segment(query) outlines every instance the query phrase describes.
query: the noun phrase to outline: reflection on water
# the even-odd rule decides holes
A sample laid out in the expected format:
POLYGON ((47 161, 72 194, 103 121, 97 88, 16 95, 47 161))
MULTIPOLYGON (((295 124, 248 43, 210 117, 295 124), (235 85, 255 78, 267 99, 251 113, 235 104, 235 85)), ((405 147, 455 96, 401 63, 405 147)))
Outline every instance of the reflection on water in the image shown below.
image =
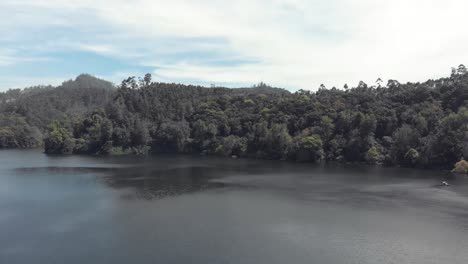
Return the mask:
POLYGON ((43 175, 56 175, 60 176, 66 174, 76 175, 77 174, 90 174, 88 173, 96 174, 110 172, 115 170, 114 168, 94 167, 25 167, 23 168, 15 168, 14 173, 18 175, 28 175, 32 176, 43 175))
POLYGON ((393 168, 381 168, 351 165, 333 164, 323 165, 279 163, 265 161, 237 160, 183 156, 171 156, 140 159, 133 157, 100 159, 98 163, 80 167, 62 166, 19 167, 11 169, 16 176, 61 177, 91 176, 93 181, 119 191, 120 198, 128 200, 150 200, 217 189, 256 190, 268 191, 280 195, 294 196, 296 199, 370 207, 408 205, 418 206, 430 202, 432 207, 438 206, 444 210, 448 208, 461 215, 466 215, 468 206, 468 191, 467 178, 445 172, 423 171, 393 168), (451 187, 444 187, 439 183, 443 180, 450 182, 451 187), (444 208, 446 201, 452 202, 450 207, 444 208))
POLYGON ((144 199, 148 200, 155 199, 160 199, 169 196, 173 196, 216 188, 224 188, 225 184, 217 182, 211 180, 219 176, 217 170, 209 167, 192 167, 164 169, 144 169, 143 171, 137 167, 132 168, 128 168, 116 171, 101 178, 101 181, 105 183, 109 186, 118 189, 126 189, 131 188, 130 192, 123 193, 122 197, 126 199, 144 199))
POLYGON ((468 263, 468 177, 454 177, 444 172, 334 164, 296 164, 269 161, 222 159, 208 157, 166 156, 144 158, 126 157, 46 156, 37 151, 0 151, 0 263, 262 263, 468 263), (439 186, 442 180, 448 180, 452 186, 445 188, 439 186))
POLYGON ((169 196, 173 196, 210 189, 226 187, 228 184, 212 180, 220 177, 218 169, 211 167, 205 167, 201 166, 197 167, 159 168, 135 166, 121 168, 105 167, 39 167, 15 168, 13 173, 19 176, 38 176, 45 175, 49 176, 86 175, 91 175, 96 176, 96 181, 118 190, 123 190, 121 197, 125 199, 144 199, 146 200, 159 199, 169 196))

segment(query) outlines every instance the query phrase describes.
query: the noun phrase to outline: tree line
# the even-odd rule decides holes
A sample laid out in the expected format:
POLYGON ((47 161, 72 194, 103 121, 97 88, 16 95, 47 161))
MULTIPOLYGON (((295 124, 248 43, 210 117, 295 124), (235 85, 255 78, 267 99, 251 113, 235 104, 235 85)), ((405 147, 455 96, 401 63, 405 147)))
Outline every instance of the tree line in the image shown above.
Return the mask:
POLYGON ((47 87, 35 88, 31 90, 15 90, 0 94, 0 146, 27 147, 41 144, 40 135, 44 138, 43 144, 46 154, 107 154, 198 153, 213 155, 312 162, 321 160, 395 165, 430 168, 450 168, 468 155, 468 75, 465 66, 461 65, 449 77, 418 83, 401 83, 392 79, 384 86, 380 79, 373 86, 362 82, 350 89, 346 84, 343 89, 321 87, 316 92, 301 90, 293 93, 261 83, 251 88, 230 89, 221 87, 206 88, 198 86, 152 82, 150 73, 142 78, 129 77, 114 89, 108 82, 84 75, 57 88, 47 87), (36 144, 31 144, 31 138, 38 139, 36 144), (36 93, 42 96, 26 96, 30 93, 36 93), (27 100, 34 102, 25 106, 27 100))

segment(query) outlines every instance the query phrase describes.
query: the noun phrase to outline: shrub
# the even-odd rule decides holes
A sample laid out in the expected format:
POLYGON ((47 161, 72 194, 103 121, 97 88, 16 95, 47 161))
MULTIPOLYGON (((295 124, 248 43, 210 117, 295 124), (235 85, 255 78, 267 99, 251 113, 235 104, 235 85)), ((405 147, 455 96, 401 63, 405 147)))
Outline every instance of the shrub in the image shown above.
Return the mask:
POLYGON ((468 162, 463 159, 462 160, 456 163, 454 169, 451 171, 455 173, 468 174, 468 162))
POLYGON ((381 163, 382 160, 382 156, 377 148, 378 147, 372 146, 367 152, 365 157, 366 161, 370 164, 376 164, 381 163))
POLYGON ((404 157, 405 158, 405 162, 409 165, 414 166, 417 162, 420 156, 418 151, 413 148, 410 148, 406 153, 404 157))

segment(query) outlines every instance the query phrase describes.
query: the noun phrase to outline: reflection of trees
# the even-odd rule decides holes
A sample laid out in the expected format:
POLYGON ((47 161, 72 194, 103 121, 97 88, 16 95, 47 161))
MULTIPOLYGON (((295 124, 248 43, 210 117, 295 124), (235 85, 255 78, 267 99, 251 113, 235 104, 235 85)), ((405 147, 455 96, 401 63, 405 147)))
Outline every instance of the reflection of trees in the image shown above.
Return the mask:
POLYGON ((121 196, 127 199, 144 199, 148 200, 155 199, 160 199, 165 197, 181 195, 185 193, 191 193, 203 190, 224 187, 224 183, 210 181, 219 175, 219 170, 214 168, 206 167, 190 167, 178 168, 162 169, 142 167, 133 167, 115 170, 101 178, 102 182, 111 187, 117 189, 127 189, 132 190, 121 196))
POLYGON ((95 174, 102 174, 102 173, 106 174, 111 172, 115 170, 115 168, 97 167, 26 167, 24 168, 18 168, 14 169, 17 174, 22 175, 46 175, 51 176, 58 175, 56 176, 67 175, 72 175, 95 174))
POLYGON ((96 179, 98 183, 103 183, 107 186, 121 190, 126 190, 121 196, 126 199, 144 199, 148 200, 155 199, 160 199, 165 197, 181 195, 185 193, 191 193, 203 190, 226 187, 225 183, 211 181, 220 176, 223 171, 216 167, 198 166, 171 168, 157 168, 153 166, 143 166, 141 167, 110 168, 102 167, 41 167, 19 168, 15 169, 16 175, 31 176, 38 176, 42 175, 62 177, 66 176, 79 177, 86 175, 91 176, 96 179))

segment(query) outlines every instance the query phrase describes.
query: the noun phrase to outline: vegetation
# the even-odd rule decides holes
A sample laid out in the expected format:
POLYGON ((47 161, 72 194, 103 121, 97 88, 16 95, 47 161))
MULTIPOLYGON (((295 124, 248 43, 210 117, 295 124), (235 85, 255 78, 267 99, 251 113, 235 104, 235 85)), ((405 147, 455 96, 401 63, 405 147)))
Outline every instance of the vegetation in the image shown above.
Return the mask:
POLYGON ((80 75, 74 80, 66 81, 60 87, 42 86, 33 87, 22 90, 18 89, 12 89, 6 92, 0 93, 0 148, 28 148, 41 146, 44 137, 53 121, 62 121, 68 119, 78 119, 87 115, 95 109, 102 108, 105 106, 116 90, 111 83, 88 75, 80 75))
POLYGON ((451 171, 455 173, 468 174, 468 162, 464 160, 462 160, 455 164, 455 165, 454 169, 451 171))
POLYGON ((172 153, 200 153, 213 155, 306 161, 331 160, 433 168, 452 168, 457 161, 468 156, 468 75, 462 64, 450 77, 418 83, 401 84, 391 79, 385 87, 378 84, 370 86, 361 81, 356 88, 327 89, 323 85, 315 92, 302 90, 292 93, 282 89, 270 87, 263 83, 251 88, 230 89, 219 87, 206 88, 202 87, 152 82, 149 73, 143 79, 129 78, 116 88, 106 82, 87 75, 83 75, 56 88, 43 87, 9 91, 0 95, 0 147, 30 147, 39 145, 41 132, 45 137, 45 153, 127 154, 172 153), (11 118, 23 121, 10 122, 11 118))
POLYGON ((42 137, 40 131, 36 127, 29 125, 26 121, 24 117, 19 116, 15 114, 5 115, 0 112, 0 148, 28 148, 36 146, 41 143, 42 137))

